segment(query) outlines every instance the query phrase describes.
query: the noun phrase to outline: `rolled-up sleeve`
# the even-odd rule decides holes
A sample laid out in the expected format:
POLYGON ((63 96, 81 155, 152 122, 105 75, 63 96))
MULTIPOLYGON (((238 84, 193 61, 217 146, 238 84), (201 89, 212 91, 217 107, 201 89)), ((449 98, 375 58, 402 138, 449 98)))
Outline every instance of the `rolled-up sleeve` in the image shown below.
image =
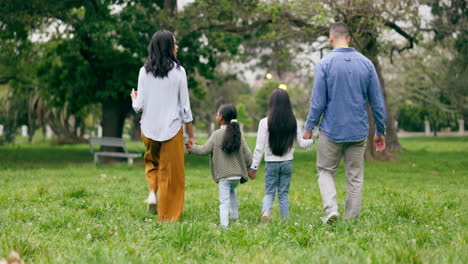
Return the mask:
POLYGON ((318 63, 316 66, 314 76, 314 81, 311 100, 310 103, 310 108, 306 123, 305 124, 305 130, 310 131, 318 124, 320 118, 324 111, 326 104, 326 78, 322 63, 318 63))
POLYGON ((144 107, 144 102, 145 94, 144 96, 145 90, 145 82, 146 74, 147 74, 144 68, 142 67, 140 70, 138 79, 137 94, 137 98, 132 102, 132 106, 135 111, 138 112, 142 111, 144 107))
POLYGON ((192 112, 190 107, 189 94, 187 82, 187 78, 185 70, 182 68, 183 73, 181 77, 180 85, 179 90, 179 106, 182 122, 187 123, 192 122, 193 120, 192 112))
POLYGON ((368 99, 370 104, 374 119, 376 128, 376 135, 386 135, 386 124, 387 118, 384 99, 383 96, 379 80, 377 73, 373 64, 371 62, 370 76, 370 80, 368 88, 368 99))

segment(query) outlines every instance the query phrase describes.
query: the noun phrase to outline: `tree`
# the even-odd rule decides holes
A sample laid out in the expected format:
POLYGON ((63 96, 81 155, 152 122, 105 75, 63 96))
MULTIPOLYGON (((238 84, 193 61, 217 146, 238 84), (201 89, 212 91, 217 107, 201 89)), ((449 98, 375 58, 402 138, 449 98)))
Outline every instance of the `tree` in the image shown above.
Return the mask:
MULTIPOLYGON (((416 49, 411 52, 398 56, 398 63, 395 63, 390 70, 391 75, 399 77, 389 79, 389 86, 392 87, 391 95, 394 101, 404 109, 400 109, 400 116, 405 119, 407 115, 414 116, 419 109, 421 121, 428 120, 435 136, 442 125, 450 125, 450 123, 456 123, 457 118, 463 115, 463 108, 459 108, 458 101, 460 96, 462 101, 466 99, 459 93, 457 87, 451 84, 450 77, 454 78, 451 62, 451 58, 456 52, 450 42, 444 41, 447 44, 443 45, 432 41, 420 44, 416 49), (416 104, 420 107, 413 107, 413 114, 409 111, 405 111, 407 103, 409 105, 416 104)), ((398 119, 400 125, 406 121, 398 119)))
POLYGON ((444 62, 444 65, 448 65, 445 72, 445 76, 441 82, 445 84, 442 93, 453 102, 467 123, 468 111, 466 83, 468 82, 468 5, 466 1, 462 0, 441 1, 427 0, 426 3, 431 6, 431 11, 435 18, 431 22, 431 27, 434 33, 434 39, 439 46, 444 47, 447 51, 447 47, 451 47, 450 52, 453 56, 449 60, 444 62))
MULTIPOLYGON (((14 134, 18 126, 23 125, 28 125, 28 141, 31 142, 36 130, 41 126, 45 128, 44 119, 44 114, 45 106, 39 92, 39 81, 36 75, 38 67, 37 61, 41 50, 39 46, 27 41, 17 41, 8 38, 8 34, 4 32, 0 36, 1 41, 0 44, 0 84, 6 85, 10 89, 9 94, 2 105, 4 109, 3 123, 7 134, 6 138, 8 142, 14 141, 14 134), (18 104, 23 105, 18 109, 18 104)), ((15 37, 20 38, 17 34, 15 37)))
POLYGON ((18 129, 20 125, 27 122, 27 113, 24 108, 24 106, 26 103, 24 98, 11 95, 12 94, 7 94, 6 96, 0 99, 0 122, 4 127, 4 137, 5 141, 9 143, 14 141, 18 129))
POLYGON ((203 93, 203 96, 191 96, 192 111, 197 121, 197 124, 202 123, 208 134, 212 134, 211 128, 211 124, 215 122, 216 112, 221 105, 229 103, 236 104, 240 101, 238 99, 240 94, 246 94, 250 93, 248 86, 244 83, 238 80, 234 74, 225 74, 218 71, 214 73, 214 78, 212 79, 203 78, 202 76, 196 76, 197 79, 203 93))
MULTIPOLYGON (((322 1, 322 9, 311 8, 312 12, 325 14, 332 19, 326 21, 326 24, 322 24, 324 27, 334 21, 341 21, 347 24, 350 29, 353 46, 371 60, 375 65, 380 81, 385 99, 386 99, 385 81, 382 74, 382 70, 379 58, 380 55, 386 55, 391 57, 395 52, 402 52, 413 47, 418 40, 419 35, 421 31, 418 13, 418 7, 419 3, 416 1, 409 1, 405 2, 385 0, 368 2, 370 1, 364 1, 357 0, 353 1, 322 1), (379 39, 384 30, 390 30, 406 39, 406 45, 400 46, 395 44, 391 41, 383 42, 379 39), (405 27, 399 26, 400 23, 406 25, 405 27)), ((371 114, 369 114, 370 127, 366 155, 366 159, 393 159, 392 151, 398 151, 402 150, 397 137, 394 125, 394 114, 390 105, 385 101, 388 115, 387 128, 387 146, 386 151, 379 153, 375 152, 372 139, 374 135, 374 122, 371 114)), ((303 18, 305 27, 310 25, 305 17, 312 15, 307 6, 317 5, 318 4, 304 1, 296 1, 295 8, 303 18)), ((321 36, 328 34, 326 30, 321 36)))
POLYGON ((392 89, 391 94, 395 103, 399 105, 405 101, 402 112, 406 115, 416 116, 414 112, 410 114, 404 109, 413 106, 413 110, 421 113, 422 121, 427 118, 435 135, 441 126, 447 126, 457 129, 456 118, 462 118, 466 119, 468 115, 466 83, 468 79, 467 65, 468 51, 466 27, 468 26, 466 16, 468 12, 466 2, 454 0, 455 1, 425 1, 431 8, 433 18, 429 25, 432 32, 427 33, 416 48, 404 54, 399 54, 389 68, 389 83, 392 89), (399 76, 394 78, 391 76, 399 76))
MULTIPOLYGON (((203 11, 213 1, 200 1, 197 13, 202 13, 205 20, 201 22, 203 26, 197 25, 199 29, 220 30, 237 34, 243 34, 245 38, 255 38, 255 34, 263 29, 276 24, 275 29, 284 26, 283 30, 275 31, 275 33, 298 41, 289 41, 288 45, 309 44, 311 49, 316 49, 311 43, 318 42, 326 43, 323 37, 328 35, 329 24, 334 21, 344 21, 351 29, 354 46, 372 60, 377 70, 385 96, 385 85, 378 56, 386 51, 391 56, 395 51, 400 52, 413 47, 420 32, 420 27, 417 12, 418 3, 414 0, 403 4, 396 1, 375 1, 371 3, 367 1, 307 1, 303 0, 291 1, 265 1, 247 1, 246 6, 240 6, 234 2, 223 1, 215 10, 203 11), (407 39, 407 45, 401 47, 393 44, 383 46, 379 38, 384 27, 390 29, 407 39), (409 30, 398 25, 399 22, 409 22, 409 30), (227 17, 221 15, 228 13, 227 17)), ((369 140, 366 154, 366 158, 393 159, 392 151, 398 151, 402 149, 398 141, 393 123, 392 111, 387 103, 387 108, 389 113, 387 135, 387 150, 382 153, 376 153, 373 146, 373 141, 369 140)), ((374 123, 370 114, 371 127, 368 139, 373 139, 374 123)), ((318 49, 323 49, 324 45, 318 45, 318 49)))
MULTIPOLYGON (((118 0, 90 1, 56 1, 37 0, 27 1, 2 1, 0 8, 5 30, 0 37, 17 45, 29 42, 28 37, 34 30, 49 29, 56 27, 46 44, 46 48, 40 64, 39 74, 44 85, 39 88, 44 90, 54 107, 72 115, 79 119, 83 119, 83 109, 91 105, 100 104, 102 108, 102 124, 104 136, 121 137, 124 121, 132 107, 128 94, 132 87, 136 87, 138 69, 142 66, 146 53, 146 48, 153 33, 164 28, 176 31, 181 46, 188 49, 182 49, 179 53, 180 61, 188 64, 189 84, 193 94, 200 95, 200 88, 193 76, 195 72, 210 79, 216 64, 213 58, 209 53, 210 49, 202 46, 199 33, 176 29, 179 25, 183 29, 191 22, 177 16, 177 1, 158 1, 138 0, 126 2, 118 0), (207 54, 208 63, 201 63, 198 57, 207 54)), ((0 81, 5 83, 17 78, 17 74, 7 75, 0 75, 0 81)), ((17 48, 12 45, 10 51, 17 48)), ((26 56, 20 52, 17 56, 26 56)), ((61 125, 68 126, 66 121, 61 125)))
POLYGON ((253 122, 252 118, 251 118, 246 110, 246 107, 244 103, 240 103, 238 104, 237 105, 237 114, 239 122, 245 126, 243 127, 251 127, 253 122))
MULTIPOLYGON (((13 4, 7 0, 2 6, 2 12, 13 41, 20 42, 28 42, 27 36, 34 30, 44 27, 49 27, 55 23, 57 27, 66 26, 65 32, 56 31, 49 41, 51 48, 47 55, 40 74, 47 77, 43 79, 47 85, 43 88, 50 92, 50 97, 56 107, 66 106, 71 113, 79 112, 82 107, 98 102, 102 102, 104 134, 108 136, 120 136, 124 118, 130 109, 128 96, 125 91, 129 90, 133 83, 129 82, 131 69, 138 68, 134 66, 138 60, 129 53, 119 48, 119 33, 113 25, 123 25, 118 23, 118 17, 110 15, 109 6, 120 1, 87 1, 83 2, 67 1, 17 1, 13 4), (33 21, 32 26, 28 26, 28 21, 33 21), (19 35, 23 38, 15 37, 19 35)), ((19 53, 22 58, 26 55, 19 53)))

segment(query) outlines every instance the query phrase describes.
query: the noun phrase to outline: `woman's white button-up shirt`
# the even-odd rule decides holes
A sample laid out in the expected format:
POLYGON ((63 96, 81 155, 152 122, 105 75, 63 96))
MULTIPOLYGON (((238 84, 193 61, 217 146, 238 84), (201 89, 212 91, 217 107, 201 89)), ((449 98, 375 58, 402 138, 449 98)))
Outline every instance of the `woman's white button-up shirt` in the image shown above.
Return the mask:
POLYGON ((189 94, 188 90, 186 73, 184 68, 175 66, 168 74, 166 78, 156 78, 150 71, 148 74, 143 66, 140 70, 138 80, 137 97, 132 104, 133 109, 137 112, 143 111, 140 123, 142 132, 146 137, 159 142, 166 141, 174 137, 178 132, 184 123, 190 123, 193 119, 189 99, 189 94))

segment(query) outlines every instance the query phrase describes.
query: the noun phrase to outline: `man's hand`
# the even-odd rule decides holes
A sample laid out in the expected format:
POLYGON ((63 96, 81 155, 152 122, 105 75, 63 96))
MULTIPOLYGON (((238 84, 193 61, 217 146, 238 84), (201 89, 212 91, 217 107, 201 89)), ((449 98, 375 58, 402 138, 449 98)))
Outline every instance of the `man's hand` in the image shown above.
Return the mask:
POLYGON ((256 178, 256 172, 252 170, 249 169, 248 171, 248 175, 251 180, 252 178, 252 180, 256 178))
POLYGON ((137 91, 134 90, 134 88, 132 88, 132 93, 131 91, 130 95, 132 99, 132 101, 136 100, 137 96, 137 91))
POLYGON ((312 139, 313 137, 313 132, 311 131, 305 130, 303 136, 304 139, 312 139))
POLYGON ((374 138, 374 145, 376 149, 377 152, 380 152, 384 150, 385 148, 385 136, 381 135, 382 136, 375 135, 374 138))

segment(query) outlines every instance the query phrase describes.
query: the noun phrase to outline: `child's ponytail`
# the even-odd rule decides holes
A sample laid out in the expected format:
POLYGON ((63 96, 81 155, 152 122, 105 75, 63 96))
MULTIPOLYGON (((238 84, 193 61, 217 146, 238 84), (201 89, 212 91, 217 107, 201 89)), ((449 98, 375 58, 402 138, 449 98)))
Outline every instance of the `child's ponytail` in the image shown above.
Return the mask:
POLYGON ((222 115, 223 120, 227 123, 226 131, 223 140, 222 146, 222 150, 229 154, 235 152, 239 150, 241 145, 241 134, 240 127, 237 121, 237 112, 235 106, 231 104, 227 104, 221 106, 218 112, 222 115))

